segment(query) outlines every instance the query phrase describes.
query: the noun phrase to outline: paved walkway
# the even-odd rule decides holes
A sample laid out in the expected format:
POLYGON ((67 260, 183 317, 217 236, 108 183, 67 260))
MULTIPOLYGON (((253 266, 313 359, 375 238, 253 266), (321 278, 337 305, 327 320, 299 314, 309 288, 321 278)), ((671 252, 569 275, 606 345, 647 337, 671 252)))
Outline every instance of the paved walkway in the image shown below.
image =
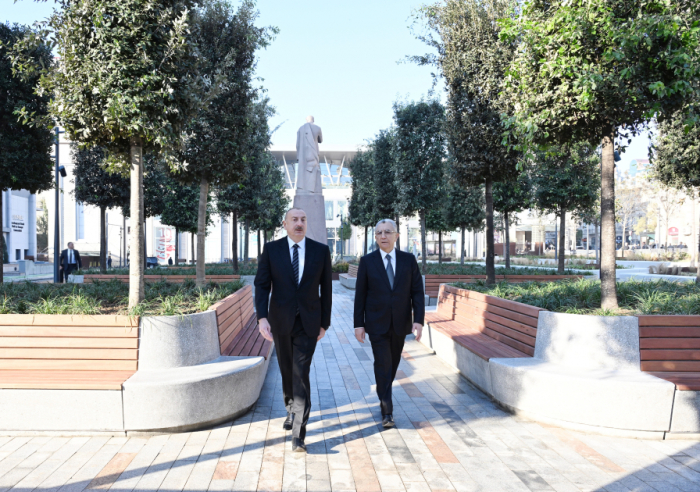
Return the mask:
POLYGON ((278 370, 273 358, 261 397, 255 409, 231 424, 206 431, 150 437, 0 437, 0 490, 79 492, 83 490, 146 491, 413 491, 612 491, 700 491, 700 443, 685 441, 644 441, 579 434, 518 419, 498 409, 485 396, 415 341, 408 342, 394 391, 396 429, 381 430, 377 399, 373 391, 372 353, 369 345, 361 346, 352 336, 352 294, 335 282, 333 327, 317 349, 312 372, 313 410, 307 438, 308 455, 292 453, 290 434, 282 429, 284 415, 278 370))

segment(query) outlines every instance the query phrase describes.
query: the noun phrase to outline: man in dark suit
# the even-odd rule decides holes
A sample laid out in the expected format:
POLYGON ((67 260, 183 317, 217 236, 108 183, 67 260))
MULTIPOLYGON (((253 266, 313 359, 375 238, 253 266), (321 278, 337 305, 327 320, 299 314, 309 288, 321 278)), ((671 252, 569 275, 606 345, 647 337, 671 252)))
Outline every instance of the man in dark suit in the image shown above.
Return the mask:
POLYGON ((83 268, 79 251, 75 250, 73 242, 69 242, 67 249, 62 251, 60 257, 60 264, 63 270, 63 281, 67 282, 69 275, 74 271, 83 268))
POLYGON ((387 428, 395 426, 393 417, 392 386, 400 361, 406 336, 413 331, 417 341, 421 339, 425 310, 424 292, 422 278, 415 256, 409 253, 396 250, 395 245, 398 238, 396 223, 390 219, 385 219, 377 223, 375 237, 379 249, 361 258, 357 275, 354 314, 355 335, 360 344, 365 342, 365 333, 369 335, 374 357, 374 368, 377 394, 379 398, 383 427, 387 428))
POLYGON ((283 225, 289 236, 266 244, 260 257, 255 282, 255 301, 260 333, 266 339, 274 342, 282 379, 284 401, 288 414, 283 427, 292 431, 292 450, 299 452, 307 451, 304 441, 311 407, 309 374, 312 358, 318 341, 322 339, 330 325, 332 298, 332 270, 329 246, 306 238, 306 213, 297 207, 287 211, 283 225))

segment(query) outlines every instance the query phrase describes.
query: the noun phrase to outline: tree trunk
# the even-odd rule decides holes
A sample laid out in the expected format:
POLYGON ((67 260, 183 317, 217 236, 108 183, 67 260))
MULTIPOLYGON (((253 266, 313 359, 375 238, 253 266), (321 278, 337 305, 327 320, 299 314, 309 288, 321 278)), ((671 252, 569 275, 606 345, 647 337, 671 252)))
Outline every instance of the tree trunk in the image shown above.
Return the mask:
POLYGON ((191 233, 190 232, 191 240, 191 264, 195 264, 196 260, 195 249, 195 242, 196 244, 195 238, 195 234, 191 233))
POLYGON ((614 158, 614 147, 615 129, 610 125, 607 130, 607 134, 602 141, 602 164, 601 187, 601 267, 600 271, 601 287, 601 308, 606 309, 618 309, 616 278, 616 262, 615 205, 614 172, 615 165, 614 158))
POLYGON ((364 255, 367 255, 368 249, 368 238, 367 233, 368 235, 368 226, 365 226, 364 231, 364 255))
POLYGON ((200 191, 198 213, 197 236, 197 252, 196 275, 196 285, 201 287, 205 285, 206 281, 206 275, 205 265, 206 259, 205 246, 207 219, 206 215, 209 190, 209 184, 207 179, 202 177, 200 181, 200 191))
POLYGON ((438 260, 440 266, 442 263, 442 231, 438 231, 438 260))
POLYGON ((505 260, 505 264, 506 268, 510 268, 511 266, 510 250, 509 221, 509 216, 508 212, 504 212, 505 234, 505 248, 504 252, 505 260))
POLYGON ((465 228, 461 226, 461 259, 460 263, 463 267, 464 264, 465 258, 465 251, 466 247, 465 242, 465 228))
POLYGON ((175 264, 176 268, 179 264, 179 229, 175 228, 176 235, 175 236, 175 264))
POLYGON ((147 227, 146 220, 144 217, 143 224, 144 228, 143 229, 143 255, 144 271, 148 270, 147 269, 147 227))
POLYGON ((244 264, 248 264, 249 258, 249 237, 250 233, 249 226, 249 221, 246 217, 245 221, 244 234, 245 234, 244 243, 244 251, 243 258, 244 264))
POLYGON ((599 255, 600 251, 600 225, 599 221, 595 221, 596 242, 595 252, 596 256, 596 265, 599 265, 600 261, 599 255))
POLYGON ((257 254, 256 258, 260 259, 259 258, 261 254, 261 240, 262 240, 261 236, 261 232, 259 229, 257 232, 257 254))
POLYGON ((234 211, 232 215, 232 256, 233 270, 234 274, 238 274, 239 269, 238 258, 238 216, 237 211, 234 211))
POLYGON ((131 246, 129 296, 129 309, 132 310, 144 300, 145 289, 144 282, 144 230, 143 226, 144 222, 143 168, 142 142, 140 138, 132 138, 130 144, 131 167, 130 172, 130 196, 131 246))
POLYGON ((100 272, 105 275, 106 271, 107 261, 106 258, 106 219, 105 215, 106 213, 106 209, 104 206, 100 208, 100 272))
POLYGON ((421 248, 422 260, 422 272, 425 276, 426 272, 426 257, 427 253, 426 240, 426 227, 425 214, 425 210, 421 210, 419 213, 421 229, 421 238, 422 244, 421 248))
POLYGON ((621 254, 621 258, 625 259, 624 258, 625 247, 626 239, 626 219, 622 224, 622 235, 621 254))
MULTIPOLYGON (((397 233, 400 233, 400 215, 396 215, 395 219, 396 225, 396 229, 397 233)), ((397 237, 396 248, 397 250, 401 250, 400 243, 401 245, 400 238, 400 234, 397 237)))
POLYGON ((566 227, 566 210, 562 208, 561 211, 560 221, 559 236, 559 246, 558 269, 558 274, 563 276, 565 269, 566 247, 565 241, 566 227))
POLYGON ((488 178, 485 183, 486 222, 486 257, 485 261, 486 265, 486 273, 487 277, 486 281, 487 285, 495 285, 494 241, 494 215, 493 204, 492 183, 492 179, 488 178))

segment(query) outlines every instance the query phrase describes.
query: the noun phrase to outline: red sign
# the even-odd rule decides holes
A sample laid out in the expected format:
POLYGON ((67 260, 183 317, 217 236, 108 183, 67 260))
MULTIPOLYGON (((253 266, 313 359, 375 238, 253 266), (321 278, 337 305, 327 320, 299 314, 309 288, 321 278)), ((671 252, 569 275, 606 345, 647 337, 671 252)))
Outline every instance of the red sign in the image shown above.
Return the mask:
POLYGON ((668 234, 671 236, 678 236, 679 232, 679 229, 676 227, 670 227, 668 230, 668 234))

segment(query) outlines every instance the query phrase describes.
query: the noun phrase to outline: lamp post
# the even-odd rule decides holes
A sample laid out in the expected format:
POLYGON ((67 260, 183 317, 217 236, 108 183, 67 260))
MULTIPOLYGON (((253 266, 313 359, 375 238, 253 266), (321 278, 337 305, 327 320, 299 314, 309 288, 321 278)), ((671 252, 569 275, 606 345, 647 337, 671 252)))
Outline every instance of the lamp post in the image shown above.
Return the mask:
POLYGON ((342 211, 336 216, 341 218, 340 219, 340 226, 339 230, 340 246, 341 262, 342 260, 344 255, 343 254, 343 249, 344 237, 343 239, 344 228, 343 215, 342 211))
POLYGON ((60 242, 59 199, 59 195, 60 191, 59 186, 59 173, 62 177, 66 177, 66 171, 64 166, 59 166, 59 146, 60 134, 64 133, 57 125, 54 129, 55 135, 55 139, 54 143, 55 149, 55 155, 53 156, 55 161, 55 214, 54 237, 54 283, 60 283, 59 266, 60 242))

